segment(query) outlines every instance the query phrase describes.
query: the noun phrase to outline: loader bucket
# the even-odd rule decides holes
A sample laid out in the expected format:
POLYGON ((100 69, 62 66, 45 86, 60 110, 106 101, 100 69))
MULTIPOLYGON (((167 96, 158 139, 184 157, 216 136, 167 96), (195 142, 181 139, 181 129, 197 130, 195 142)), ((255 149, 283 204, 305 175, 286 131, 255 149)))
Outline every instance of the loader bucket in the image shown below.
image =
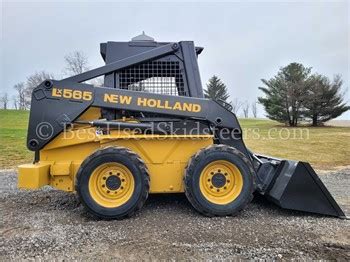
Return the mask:
POLYGON ((275 168, 265 168, 260 171, 260 176, 271 177, 271 178, 267 186, 262 193, 264 195, 270 200, 282 208, 303 211, 338 217, 342 218, 346 218, 344 213, 320 179, 309 163, 292 161, 286 160, 282 160, 277 166, 275 163, 275 168), (269 169, 270 175, 265 172, 269 169))

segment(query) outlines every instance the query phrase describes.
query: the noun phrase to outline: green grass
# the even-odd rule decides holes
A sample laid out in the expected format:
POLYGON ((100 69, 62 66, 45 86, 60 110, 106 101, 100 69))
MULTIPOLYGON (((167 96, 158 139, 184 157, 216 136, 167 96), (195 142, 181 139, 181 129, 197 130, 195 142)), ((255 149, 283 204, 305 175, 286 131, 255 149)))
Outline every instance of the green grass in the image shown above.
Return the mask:
POLYGON ((28 121, 29 113, 28 111, 6 110, 0 110, 0 169, 9 168, 13 168, 19 164, 28 162, 32 161, 33 153, 27 150, 26 145, 26 140, 28 121))
MULTIPOLYGON (((244 132, 244 140, 246 144, 252 151, 281 158, 306 161, 318 168, 332 168, 338 166, 350 165, 350 127, 326 127, 312 128, 308 127, 294 128, 285 127, 273 121, 268 120, 246 119, 241 119, 240 122, 244 132), (282 131, 282 138, 278 135, 282 131), (289 139, 282 139, 287 137, 289 132, 289 139)), ((0 137, 1 141, 0 148, 0 169, 13 168, 22 163, 31 162, 34 154, 26 149, 26 137, 29 113, 28 111, 0 110, 0 137)))
POLYGON ((350 127, 310 127, 306 126, 296 128, 286 127, 276 122, 268 120, 245 119, 241 119, 240 122, 242 126, 245 138, 246 145, 254 152, 291 160, 299 160, 309 162, 314 166, 318 168, 331 168, 341 166, 350 165, 350 127), (287 138, 289 134, 289 140, 287 138))

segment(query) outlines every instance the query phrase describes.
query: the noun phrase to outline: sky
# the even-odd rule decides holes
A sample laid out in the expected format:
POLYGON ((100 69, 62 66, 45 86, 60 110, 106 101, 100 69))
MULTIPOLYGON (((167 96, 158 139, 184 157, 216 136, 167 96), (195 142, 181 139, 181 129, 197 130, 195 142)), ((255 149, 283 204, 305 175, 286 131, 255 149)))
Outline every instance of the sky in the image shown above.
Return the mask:
MULTIPOLYGON (((144 31, 158 41, 170 41, 193 40, 197 46, 201 46, 205 49, 199 57, 199 64, 203 86, 212 75, 218 75, 228 87, 232 99, 253 102, 262 94, 257 88, 262 85, 261 80, 273 77, 281 67, 293 62, 299 62, 319 73, 332 78, 336 74, 341 74, 344 80, 344 91, 349 87, 350 68, 349 64, 350 30, 350 17, 349 2, 288 1, 280 3, 275 1, 263 2, 194 2, 190 3, 180 2, 174 3, 160 2, 18 2, 1 2, 0 93, 16 94, 13 87, 17 82, 25 81, 27 76, 34 72, 43 70, 54 73, 57 79, 61 79, 64 66, 64 56, 73 51, 78 50, 87 54, 91 68, 104 65, 99 52, 99 43, 109 41, 127 41, 144 31)), ((341 119, 350 119, 349 111, 341 117, 341 119)), ((264 116, 263 108, 259 107, 259 118, 264 116)), ((346 95, 346 100, 350 103, 350 89, 346 95)))

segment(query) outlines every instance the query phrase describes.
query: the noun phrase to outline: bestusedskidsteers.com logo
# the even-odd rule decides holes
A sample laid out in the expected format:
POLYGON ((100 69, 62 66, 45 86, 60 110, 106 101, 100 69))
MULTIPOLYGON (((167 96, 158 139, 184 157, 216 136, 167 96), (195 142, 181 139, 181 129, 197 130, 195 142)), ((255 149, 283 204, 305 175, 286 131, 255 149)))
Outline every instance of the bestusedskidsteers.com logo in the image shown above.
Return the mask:
POLYGON ((36 133, 37 137, 43 140, 49 140, 53 135, 54 130, 51 124, 47 122, 42 122, 38 124, 36 128, 36 133))

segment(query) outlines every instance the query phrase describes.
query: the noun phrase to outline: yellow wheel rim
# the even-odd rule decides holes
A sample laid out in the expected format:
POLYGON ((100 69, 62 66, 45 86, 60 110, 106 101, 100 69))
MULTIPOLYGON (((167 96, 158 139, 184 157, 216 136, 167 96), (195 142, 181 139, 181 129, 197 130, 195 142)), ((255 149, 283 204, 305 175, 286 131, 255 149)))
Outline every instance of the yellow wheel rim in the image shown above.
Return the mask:
POLYGON ((109 208, 113 208, 118 207, 126 203, 131 197, 134 191, 135 184, 133 175, 127 167, 119 163, 105 163, 96 168, 91 175, 89 181, 89 191, 91 196, 96 203, 104 207, 109 208))
POLYGON ((243 184, 243 178, 240 171, 233 163, 223 160, 220 160, 212 162, 205 167, 201 173, 200 178, 200 190, 204 197, 210 202, 215 204, 224 205, 229 203, 233 201, 238 197, 242 190, 243 184))

